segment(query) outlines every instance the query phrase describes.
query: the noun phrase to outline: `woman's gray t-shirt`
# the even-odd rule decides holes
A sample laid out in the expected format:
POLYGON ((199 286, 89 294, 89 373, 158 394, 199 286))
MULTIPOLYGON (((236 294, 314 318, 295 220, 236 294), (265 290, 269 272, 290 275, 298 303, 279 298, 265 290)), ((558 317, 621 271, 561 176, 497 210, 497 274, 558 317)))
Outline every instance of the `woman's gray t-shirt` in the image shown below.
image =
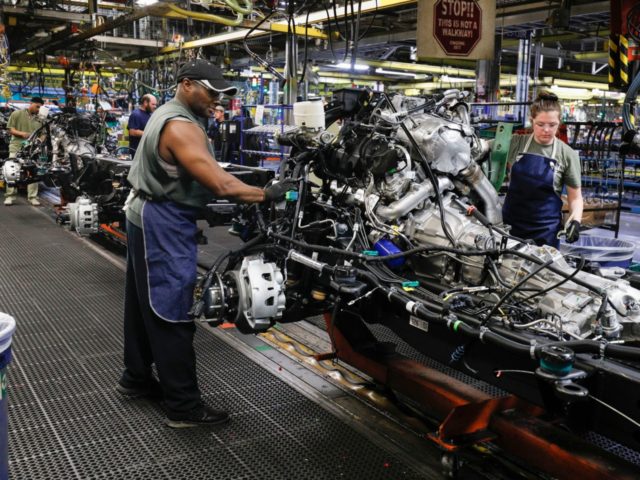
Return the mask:
MULTIPOLYGON (((565 185, 575 188, 581 188, 581 165, 578 153, 562 141, 556 138, 556 152, 555 159, 557 162, 554 175, 554 190, 559 197, 565 185)), ((519 154, 524 152, 525 147, 531 135, 513 135, 511 140, 508 157, 508 163, 513 164, 519 154)), ((538 154, 551 158, 553 150, 553 144, 549 145, 540 145, 533 138, 526 153, 538 154)))

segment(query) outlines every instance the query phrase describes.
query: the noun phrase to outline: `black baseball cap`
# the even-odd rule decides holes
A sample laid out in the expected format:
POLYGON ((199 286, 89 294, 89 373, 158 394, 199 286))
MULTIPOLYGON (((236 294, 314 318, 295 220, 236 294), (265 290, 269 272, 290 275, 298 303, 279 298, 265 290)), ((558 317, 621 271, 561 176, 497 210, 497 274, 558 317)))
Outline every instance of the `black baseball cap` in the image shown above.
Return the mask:
POLYGON ((222 70, 204 59, 196 59, 185 63, 179 68, 177 79, 178 83, 186 78, 193 80, 198 80, 208 88, 218 93, 223 93, 227 95, 232 96, 236 94, 238 89, 225 80, 223 76, 222 70))
POLYGON ((32 97, 31 99, 31 103, 38 103, 42 105, 45 103, 41 97, 32 97))

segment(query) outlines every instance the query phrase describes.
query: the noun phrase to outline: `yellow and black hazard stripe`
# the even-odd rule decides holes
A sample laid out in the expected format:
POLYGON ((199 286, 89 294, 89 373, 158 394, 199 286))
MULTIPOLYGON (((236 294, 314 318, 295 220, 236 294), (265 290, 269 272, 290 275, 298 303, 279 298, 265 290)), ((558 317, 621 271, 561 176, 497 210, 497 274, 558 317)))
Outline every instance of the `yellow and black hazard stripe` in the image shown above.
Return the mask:
POLYGON ((611 33, 609 40, 609 60, 608 81, 610 88, 617 89, 621 87, 620 74, 620 60, 618 44, 620 35, 611 33))
POLYGON ((626 90, 630 82, 629 67, 629 43, 627 37, 623 35, 620 35, 619 40, 619 48, 620 70, 620 76, 621 84, 622 88, 626 90))

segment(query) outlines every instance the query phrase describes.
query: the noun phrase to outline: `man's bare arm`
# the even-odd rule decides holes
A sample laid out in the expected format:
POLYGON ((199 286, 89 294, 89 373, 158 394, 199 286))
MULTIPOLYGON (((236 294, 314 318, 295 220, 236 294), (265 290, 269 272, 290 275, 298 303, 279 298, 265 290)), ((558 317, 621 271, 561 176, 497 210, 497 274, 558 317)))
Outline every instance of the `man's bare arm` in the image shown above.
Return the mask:
POLYGON ((206 136, 198 127, 189 122, 175 120, 167 123, 164 128, 160 138, 159 149, 160 156, 166 161, 179 164, 197 181, 214 193, 217 197, 229 198, 248 203, 256 203, 264 201, 265 197, 263 189, 249 186, 224 170, 211 155, 206 146, 206 136))
POLYGON ((144 131, 139 129, 129 129, 129 136, 137 137, 141 137, 143 135, 144 131))
POLYGON ((24 139, 28 139, 31 133, 18 130, 12 127, 10 128, 9 129, 9 133, 14 136, 23 138, 24 139))

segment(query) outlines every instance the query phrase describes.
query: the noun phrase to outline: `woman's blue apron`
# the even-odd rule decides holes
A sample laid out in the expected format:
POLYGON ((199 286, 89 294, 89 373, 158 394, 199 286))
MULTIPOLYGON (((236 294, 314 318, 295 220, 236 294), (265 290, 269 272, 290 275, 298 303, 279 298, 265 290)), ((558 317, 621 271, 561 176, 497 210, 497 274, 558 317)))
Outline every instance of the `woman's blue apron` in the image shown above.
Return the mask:
POLYGON ((150 304, 154 312, 162 319, 173 322, 189 321, 188 312, 193 302, 193 291, 197 277, 197 240, 196 209, 182 206, 170 201, 159 202, 153 201, 145 201, 142 211, 142 219, 150 304))
MULTIPOLYGON (((561 214, 562 200, 554 191, 554 173, 557 163, 556 159, 537 154, 526 153, 532 141, 533 134, 525 145, 524 152, 520 154, 511 169, 510 183, 503 207, 503 221, 512 226, 511 234, 520 238, 533 240, 537 245, 548 245, 559 248, 559 241, 556 234, 561 230, 562 219, 561 214)), ((556 146, 557 138, 553 141, 552 157, 556 156, 556 146)))

